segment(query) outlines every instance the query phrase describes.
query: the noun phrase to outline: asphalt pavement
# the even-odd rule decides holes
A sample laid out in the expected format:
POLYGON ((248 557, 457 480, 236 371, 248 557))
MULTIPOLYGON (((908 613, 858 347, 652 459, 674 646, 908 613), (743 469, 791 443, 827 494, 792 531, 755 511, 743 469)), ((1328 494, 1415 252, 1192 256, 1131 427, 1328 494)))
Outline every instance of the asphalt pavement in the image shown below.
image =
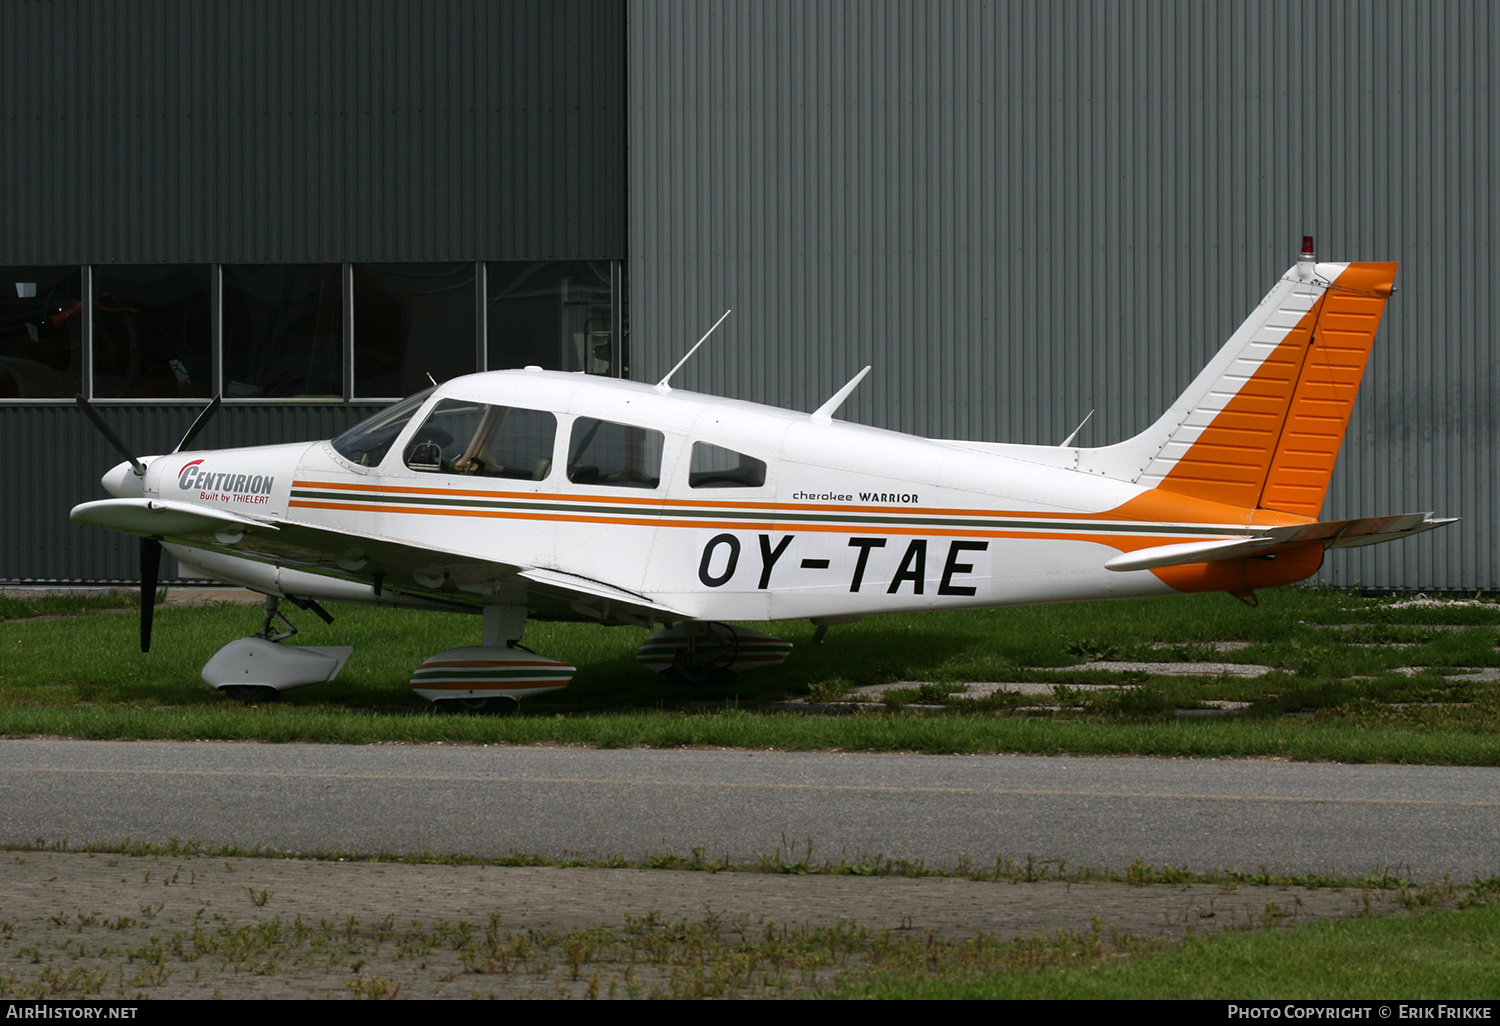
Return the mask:
POLYGON ((728 751, 379 745, 359 746, 0 740, 0 841, 193 841, 266 846, 300 852, 527 854, 593 859, 693 853, 745 863, 780 852, 786 860, 917 859, 932 867, 1037 859, 1117 871, 1137 861, 1200 871, 1235 870, 1350 875, 1389 872, 1417 881, 1500 875, 1500 769, 1119 758, 889 755, 728 751))

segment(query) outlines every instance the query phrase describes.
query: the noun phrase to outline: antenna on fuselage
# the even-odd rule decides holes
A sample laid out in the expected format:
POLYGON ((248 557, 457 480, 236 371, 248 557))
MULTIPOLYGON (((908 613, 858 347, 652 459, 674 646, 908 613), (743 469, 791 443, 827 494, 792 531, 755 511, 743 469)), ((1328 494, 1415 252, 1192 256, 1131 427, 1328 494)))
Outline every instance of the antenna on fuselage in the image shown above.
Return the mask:
POLYGON ((837 410, 871 370, 871 366, 867 365, 826 402, 810 415, 812 420, 819 423, 831 423, 833 413, 837 410))
POLYGON ((660 380, 655 387, 664 392, 671 391, 669 380, 688 360, 732 311, 727 308, 724 313, 676 365, 660 380))
POLYGON ((1076 427, 1072 433, 1059 444, 1060 449, 1070 446, 1079 433, 1092 417, 1096 411, 1092 408, 1080 424, 1076 427))

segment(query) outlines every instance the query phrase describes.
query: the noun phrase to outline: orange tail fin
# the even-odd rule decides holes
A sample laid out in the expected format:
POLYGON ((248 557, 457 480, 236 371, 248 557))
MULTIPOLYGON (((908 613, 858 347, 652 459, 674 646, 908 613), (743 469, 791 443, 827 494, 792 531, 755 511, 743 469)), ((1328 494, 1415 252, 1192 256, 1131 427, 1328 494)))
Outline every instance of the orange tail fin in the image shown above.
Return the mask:
POLYGON ((1152 487, 1248 509, 1266 508, 1314 518, 1319 513, 1385 303, 1392 292, 1396 263, 1315 264, 1309 251, 1277 284, 1175 404, 1153 427, 1120 445, 1080 451, 1080 467, 1152 487))

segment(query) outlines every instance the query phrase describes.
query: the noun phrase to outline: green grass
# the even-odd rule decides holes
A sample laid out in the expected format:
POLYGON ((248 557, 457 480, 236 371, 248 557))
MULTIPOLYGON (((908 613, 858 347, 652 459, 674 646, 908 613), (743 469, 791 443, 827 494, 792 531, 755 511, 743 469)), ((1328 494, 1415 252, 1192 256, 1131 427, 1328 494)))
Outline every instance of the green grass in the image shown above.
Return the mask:
POLYGON ((136 616, 124 611, 49 618, 0 622, 0 734, 98 738, 235 739, 369 743, 383 740, 867 750, 871 751, 1080 753, 1251 757, 1469 765, 1500 765, 1493 724, 1500 718, 1500 689, 1493 683, 1393 672, 1401 666, 1495 667, 1500 605, 1413 609, 1328 589, 1285 589, 1264 594, 1260 608, 1251 609, 1220 595, 870 618, 831 630, 824 644, 813 646, 807 622, 772 623, 768 629, 797 644, 788 663, 717 688, 675 689, 635 662, 645 629, 535 623, 528 625, 526 646, 581 668, 567 691, 530 700, 515 718, 439 716, 406 685, 411 669, 436 651, 477 642, 478 617, 336 605, 333 626, 293 610, 300 644, 352 644, 356 651, 338 681, 288 693, 278 703, 249 707, 227 700, 202 684, 198 670, 222 644, 259 626, 258 608, 227 605, 158 609, 153 653, 138 653, 136 616), (1070 668, 1098 658, 1259 663, 1276 671, 1257 680, 1231 676, 1167 677, 1070 668), (854 687, 905 680, 932 682, 891 698, 887 708, 840 715, 775 712, 770 707, 801 695, 835 700, 854 687), (1004 694, 976 701, 956 686, 970 681, 1034 681, 1053 687, 1051 696, 1004 694), (1184 719, 1177 714, 1215 700, 1251 703, 1234 717, 1184 719), (1137 688, 1091 692, 1076 685, 1122 681, 1137 688), (944 703, 938 713, 908 710, 902 700, 944 703), (1219 654, 1212 642, 1248 641, 1249 648, 1219 654), (1037 704, 1060 704, 1060 714, 1036 715, 1037 704), (1413 648, 1361 647, 1389 642, 1416 644, 1413 648), (1328 624, 1365 624, 1352 630, 1331 630, 1328 624))
POLYGON ((1044 965, 1038 971, 982 972, 914 979, 902 975, 843 988, 831 995, 842 998, 1065 999, 1355 1000, 1442 999, 1493 1001, 1500 992, 1500 906, 1490 905, 1466 910, 1304 925, 1290 932, 1233 933, 1195 939, 1147 957, 1109 958, 1107 950, 1081 967, 1044 965))
POLYGON ((71 593, 41 595, 0 593, 0 621, 49 616, 74 616, 91 611, 133 609, 138 608, 138 597, 130 592, 120 591, 97 592, 78 591, 71 593))

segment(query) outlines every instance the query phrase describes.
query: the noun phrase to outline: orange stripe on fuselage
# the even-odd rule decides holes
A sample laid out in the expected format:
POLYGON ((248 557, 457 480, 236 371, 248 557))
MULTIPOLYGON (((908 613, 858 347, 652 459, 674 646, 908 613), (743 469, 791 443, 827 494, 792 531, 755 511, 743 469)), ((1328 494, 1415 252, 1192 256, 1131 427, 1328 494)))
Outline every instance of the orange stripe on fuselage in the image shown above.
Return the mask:
MULTIPOLYGON (((764 511, 772 517, 779 512, 841 514, 906 515, 930 517, 1001 517, 1014 519, 1160 523, 1165 524, 1218 524, 1262 527, 1306 523, 1307 517, 1268 510, 1236 508, 1201 497, 1154 489, 1137 496, 1118 507, 1097 512, 1077 511, 1021 511, 963 507, 819 504, 767 501, 688 500, 624 494, 578 494, 547 492, 521 492, 299 480, 294 482, 294 488, 366 493, 345 502, 292 498, 291 507, 363 510, 376 508, 383 512, 438 512, 427 508, 375 506, 381 496, 424 496, 543 502, 594 503, 608 506, 647 507, 664 510, 713 508, 729 510, 764 511)), ((481 510, 472 515, 506 515, 531 518, 535 513, 481 510)), ((641 518, 607 520, 612 523, 642 523, 641 518)))
MULTIPOLYGON (((1174 534, 1171 522, 1162 524, 1162 532, 1110 532, 1108 522, 1101 522, 1098 531, 989 529, 966 525, 950 527, 930 524, 872 524, 785 522, 770 517, 762 521, 630 517, 571 513, 542 510, 514 510, 399 506, 354 502, 292 500, 291 507, 403 515, 422 515, 588 524, 732 531, 772 531, 858 534, 877 533, 895 536, 953 537, 1080 541, 1106 545, 1122 553, 1145 548, 1203 540, 1202 534, 1174 534)), ((1246 517, 1247 511, 1221 511, 1216 522, 1228 525, 1268 526, 1306 522, 1305 518, 1275 513, 1268 523, 1260 517, 1246 517)), ((1144 507, 1161 509, 1168 505, 1147 494, 1120 508, 1121 514, 1135 502, 1144 507)), ((995 514, 973 509, 946 511, 963 515, 1003 515, 1019 519, 1031 518, 1032 514, 995 514)), ((1169 503, 1175 511, 1206 511, 1210 503, 1169 503)), ((1091 514, 1086 519, 1102 521, 1107 514, 1091 514)), ((1125 517, 1115 516, 1110 518, 1117 523, 1125 517)), ((921 510, 927 516, 937 511, 921 510)))
MULTIPOLYGON (((762 522, 660 519, 595 516, 537 511, 435 508, 295 500, 290 505, 311 508, 409 515, 455 516, 520 520, 695 529, 838 533, 861 534, 861 524, 784 523, 772 519, 762 522)), ((1305 579, 1320 567, 1323 554, 1322 543, 1314 542, 1284 550, 1273 560, 1252 558, 1152 569, 1152 574, 1178 592, 1228 591, 1242 593, 1305 579)), ((916 535, 923 536, 1083 542, 1106 545, 1123 553, 1159 546, 1205 540, 1201 535, 1174 535, 1165 530, 1161 533, 1111 534, 1103 523, 1098 533, 1055 531, 991 530, 969 527, 944 528, 936 525, 867 525, 863 531, 896 536, 916 535)), ((1266 510, 1213 510, 1209 501, 1151 491, 1112 511, 1119 520, 1126 511, 1170 511, 1174 514, 1216 514, 1218 523, 1265 527, 1312 522, 1308 518, 1266 510)), ((961 510, 970 515, 983 511, 961 510)))

